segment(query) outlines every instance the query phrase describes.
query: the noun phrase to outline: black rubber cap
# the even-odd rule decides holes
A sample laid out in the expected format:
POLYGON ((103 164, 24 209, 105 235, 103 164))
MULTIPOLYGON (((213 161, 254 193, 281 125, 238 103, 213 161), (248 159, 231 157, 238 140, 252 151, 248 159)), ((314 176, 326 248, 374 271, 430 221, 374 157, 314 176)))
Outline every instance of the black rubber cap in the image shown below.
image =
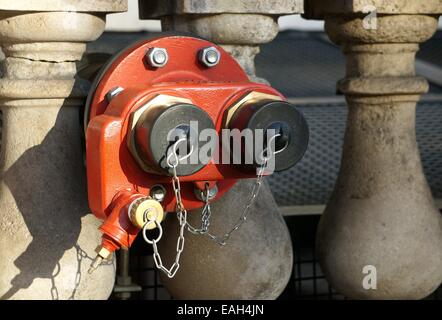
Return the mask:
MULTIPOLYGON (((135 136, 135 143, 138 153, 151 173, 166 175, 172 175, 172 171, 167 162, 167 158, 168 152, 173 144, 180 138, 186 138, 186 142, 180 144, 178 150, 180 159, 184 157, 193 149, 192 155, 185 160, 179 162, 177 169, 177 174, 181 176, 186 176, 197 172, 203 168, 210 160, 211 154, 205 159, 200 159, 198 152, 203 145, 208 145, 206 141, 199 142, 199 135, 202 130, 207 128, 216 129, 210 117, 206 112, 194 105, 188 104, 177 104, 169 107, 155 107, 146 110, 137 122, 135 136)), ((170 162, 174 163, 175 158, 171 157, 170 162)), ((214 150, 214 145, 211 149, 206 146, 205 149, 214 150)), ((215 144, 216 141, 209 141, 215 144)))
MULTIPOLYGON (((249 103, 239 108, 234 114, 229 125, 231 129, 235 128, 241 130, 248 128, 255 132, 256 128, 264 131, 264 138, 258 141, 253 138, 253 147, 262 150, 265 146, 267 139, 266 133, 268 129, 272 129, 280 135, 275 139, 275 149, 277 152, 275 156, 275 165, 274 172, 282 171, 290 168, 300 161, 307 149, 309 137, 309 131, 307 123, 303 115, 297 109, 294 105, 284 101, 265 100, 255 103, 249 103), (258 142, 262 146, 255 146, 258 142)), ((257 159, 257 154, 253 151, 254 164, 244 164, 250 169, 254 169, 259 166, 262 161, 257 159)), ((245 152, 251 152, 251 149, 243 145, 243 160, 245 152)))

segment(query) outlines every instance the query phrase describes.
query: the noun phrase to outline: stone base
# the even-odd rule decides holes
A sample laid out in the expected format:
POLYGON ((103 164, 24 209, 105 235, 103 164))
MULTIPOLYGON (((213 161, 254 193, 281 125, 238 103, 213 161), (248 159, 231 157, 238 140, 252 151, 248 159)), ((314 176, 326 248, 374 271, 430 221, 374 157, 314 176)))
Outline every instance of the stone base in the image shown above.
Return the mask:
MULTIPOLYGON (((293 255, 290 237, 288 230, 267 185, 264 184, 256 201, 246 221, 240 229, 233 233, 230 239, 225 246, 220 246, 206 236, 197 236, 186 232, 185 247, 181 257, 180 268, 175 277, 171 280, 161 273, 163 284, 173 297, 177 299, 276 299, 286 287, 292 271, 293 255)), ((245 201, 250 198, 253 180, 246 180, 240 182, 219 200, 212 205, 212 218, 210 228, 211 233, 222 236, 225 232, 229 231, 239 218, 245 206, 245 201)), ((179 224, 174 214, 169 214, 164 224, 164 237, 159 246, 160 253, 166 266, 170 266, 175 256, 175 250, 179 224)), ((200 210, 188 213, 188 219, 193 226, 199 226, 201 222, 200 210)))

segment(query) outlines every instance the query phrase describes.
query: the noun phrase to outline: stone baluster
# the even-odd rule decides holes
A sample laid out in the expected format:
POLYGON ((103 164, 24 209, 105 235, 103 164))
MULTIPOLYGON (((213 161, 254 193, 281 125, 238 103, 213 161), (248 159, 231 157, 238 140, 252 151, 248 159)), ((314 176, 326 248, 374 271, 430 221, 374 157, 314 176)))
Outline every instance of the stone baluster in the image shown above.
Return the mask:
POLYGON ((344 1, 308 0, 306 4, 306 18, 324 18, 326 32, 333 42, 341 46, 347 62, 346 77, 338 83, 338 89, 345 94, 349 111, 340 171, 334 191, 320 222, 317 237, 317 252, 322 268, 331 284, 336 290, 350 298, 363 299, 418 299, 426 297, 438 287, 442 280, 442 218, 433 201, 431 193, 423 172, 415 135, 415 112, 417 100, 428 90, 428 82, 415 74, 415 56, 420 44, 430 38, 437 29, 437 17, 442 11, 441 1, 377 0, 344 1), (364 13, 375 10, 368 16, 364 13))
POLYGON ((126 0, 82 0, 78 1, 64 0, 54 1, 0 0, 0 43, 6 58, 0 63, 0 105, 3 119, 1 140, 0 167, 1 176, 0 187, 0 298, 6 299, 106 299, 110 295, 114 282, 115 271, 112 262, 102 266, 91 277, 87 272, 97 244, 100 240, 99 221, 89 214, 82 146, 81 110, 90 84, 76 76, 76 62, 80 60, 86 48, 86 42, 96 40, 104 30, 106 13, 126 10, 126 0))
POLYGON ((304 7, 301 0, 275 0, 227 1, 203 0, 153 1, 139 0, 140 8, 140 17, 144 19, 161 18, 163 31, 173 31, 190 33, 202 37, 220 45, 236 59, 247 73, 252 81, 259 82, 268 82, 264 79, 256 76, 254 58, 260 51, 259 46, 273 40, 279 32, 277 20, 279 16, 290 14, 301 13, 304 7))
MULTIPOLYGON (((175 298, 184 299, 208 299, 212 298, 231 299, 276 299, 286 286, 291 274, 293 257, 291 242, 287 227, 279 212, 268 185, 264 184, 261 190, 262 195, 258 198, 245 224, 231 237, 230 241, 225 247, 221 247, 204 236, 196 236, 188 234, 181 264, 181 269, 174 279, 162 278, 164 284, 175 298)), ((259 45, 269 42, 278 34, 277 16, 302 12, 302 1, 297 0, 233 1, 205 1, 201 0, 151 1, 140 0, 140 17, 144 19, 161 18, 163 30, 189 33, 205 38, 218 44, 235 57, 253 82, 267 82, 256 76, 254 58, 259 52, 259 45)), ((213 220, 210 227, 211 232, 221 235, 234 225, 251 193, 253 184, 249 181, 241 181, 223 198, 212 204, 213 220)), ((168 232, 160 249, 165 255, 165 261, 172 262, 178 228, 174 218, 165 222, 168 232)), ((200 212, 196 211, 189 215, 189 219, 193 225, 198 225, 200 218, 200 212)))

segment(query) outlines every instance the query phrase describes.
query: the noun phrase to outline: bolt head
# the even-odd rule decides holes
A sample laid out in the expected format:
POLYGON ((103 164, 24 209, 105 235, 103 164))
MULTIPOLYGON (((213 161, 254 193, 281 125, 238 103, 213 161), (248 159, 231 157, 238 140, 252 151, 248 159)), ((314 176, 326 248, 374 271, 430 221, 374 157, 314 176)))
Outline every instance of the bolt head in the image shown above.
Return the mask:
POLYGON ((125 90, 121 87, 116 87, 109 90, 105 97, 106 97, 107 102, 110 103, 112 99, 125 90))
MULTIPOLYGON (((206 196, 203 191, 197 188, 195 188, 194 191, 194 193, 197 199, 198 199, 201 201, 205 201, 206 197, 206 196)), ((209 200, 213 200, 216 196, 218 192, 218 188, 216 184, 214 187, 208 190, 208 195, 209 200)))
POLYGON ((162 48, 152 48, 147 52, 146 56, 148 64, 152 67, 159 68, 164 67, 167 63, 169 58, 168 57, 168 53, 166 49, 162 48))
POLYGON ((201 50, 199 55, 199 59, 202 64, 210 68, 215 66, 219 63, 221 58, 221 54, 217 48, 213 46, 209 47, 208 47, 201 50))
POLYGON ((211 199, 215 198, 216 194, 217 196, 218 190, 217 186, 213 187, 215 188, 209 189, 209 199, 211 199))
POLYGON ((164 200, 166 193, 166 189, 161 185, 153 185, 150 191, 150 196, 155 200, 159 202, 161 202, 164 200))

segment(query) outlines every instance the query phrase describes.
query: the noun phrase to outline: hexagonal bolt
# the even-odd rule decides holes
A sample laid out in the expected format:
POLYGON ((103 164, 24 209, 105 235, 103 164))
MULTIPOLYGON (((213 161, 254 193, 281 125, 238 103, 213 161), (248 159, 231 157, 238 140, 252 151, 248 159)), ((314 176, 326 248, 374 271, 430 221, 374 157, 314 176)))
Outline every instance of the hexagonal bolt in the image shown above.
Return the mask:
POLYGON ((106 93, 105 98, 106 96, 106 100, 108 103, 112 102, 110 101, 125 89, 121 87, 116 87, 111 89, 106 93))
MULTIPOLYGON (((206 197, 205 192, 197 188, 195 188, 194 191, 194 193, 197 199, 198 199, 201 201, 205 201, 206 199, 206 197)), ((213 200, 216 196, 218 192, 218 188, 216 184, 213 188, 211 188, 208 190, 209 194, 208 196, 209 200, 213 200)))
POLYGON ((167 50, 163 48, 150 48, 146 54, 146 58, 148 63, 151 67, 158 68, 164 67, 167 63, 169 58, 167 50))
POLYGON ((211 46, 211 47, 204 48, 200 50, 199 55, 199 61, 205 66, 209 68, 216 66, 220 61, 221 57, 221 54, 216 47, 211 46))
POLYGON ((164 186, 159 184, 152 186, 151 190, 150 191, 150 196, 155 200, 159 202, 162 202, 164 199, 166 194, 166 190, 164 186))

